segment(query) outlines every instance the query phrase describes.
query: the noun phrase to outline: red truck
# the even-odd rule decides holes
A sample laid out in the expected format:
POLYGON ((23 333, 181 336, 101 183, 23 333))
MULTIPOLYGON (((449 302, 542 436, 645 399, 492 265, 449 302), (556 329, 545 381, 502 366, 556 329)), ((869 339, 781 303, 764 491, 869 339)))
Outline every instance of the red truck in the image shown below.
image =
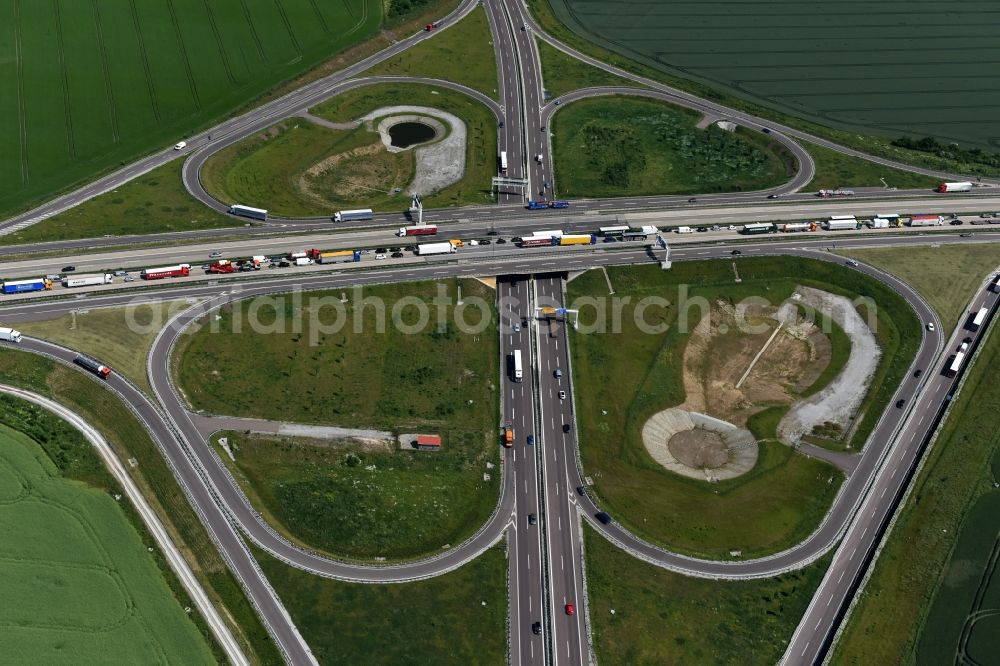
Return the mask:
POLYGON ((147 280, 173 277, 185 277, 189 275, 190 271, 190 264, 181 264, 179 265, 141 270, 140 278, 147 280))
POLYGON ((211 274, 226 274, 235 272, 236 268, 232 261, 222 259, 218 261, 207 269, 207 272, 211 274))
POLYGON ((92 372, 103 379, 107 379, 111 374, 110 368, 100 363, 94 359, 84 355, 77 355, 73 362, 92 372))
POLYGON ((395 235, 402 237, 413 236, 436 235, 438 231, 438 227, 435 225, 416 225, 418 226, 401 227, 395 235))

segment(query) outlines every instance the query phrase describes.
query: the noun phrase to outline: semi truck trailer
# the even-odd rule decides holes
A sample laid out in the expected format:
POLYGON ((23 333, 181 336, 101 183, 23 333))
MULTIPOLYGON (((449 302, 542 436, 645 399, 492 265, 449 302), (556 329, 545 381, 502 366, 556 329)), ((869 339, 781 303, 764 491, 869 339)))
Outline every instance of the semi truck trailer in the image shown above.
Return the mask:
POLYGON ((569 245, 587 245, 596 244, 598 236, 589 234, 574 234, 572 235, 564 235, 558 238, 558 245, 564 246, 569 245))
POLYGON ((436 235, 438 231, 438 227, 435 225, 416 225, 414 226, 402 227, 397 231, 396 235, 400 237, 417 236, 432 235, 436 235))
POLYGON ((52 286, 52 281, 47 278, 38 278, 25 280, 3 281, 3 294, 10 294, 39 291, 42 290, 51 290, 52 286))
POLYGON ((67 288, 107 284, 113 283, 113 274, 96 274, 94 275, 79 275, 72 277, 67 277, 62 280, 63 286, 67 288))
POLYGON ((361 258, 361 252, 358 250, 344 250, 338 251, 319 253, 316 259, 318 263, 323 264, 346 263, 359 262, 361 258))
POLYGON ((860 224, 857 220, 831 220, 823 223, 823 229, 828 231, 845 230, 854 230, 859 228, 860 224))
POLYGON ((145 280, 160 279, 172 277, 187 277, 190 273, 190 264, 181 264, 178 265, 156 268, 145 269, 140 272, 140 277, 145 280))
POLYGON ((940 184, 937 189, 937 192, 942 193, 967 192, 972 191, 973 183, 965 181, 967 182, 944 182, 940 184))
POLYGON ((943 218, 939 215, 913 215, 908 226, 914 227, 933 226, 943 226, 943 218))
POLYGON ((267 220, 268 211, 265 209, 256 208, 237 204, 232 204, 229 209, 229 213, 235 215, 265 221, 267 220))
POLYGON ((20 342, 22 338, 22 334, 18 331, 14 329, 5 327, 0 327, 0 341, 4 341, 16 343, 20 342))
POLYGON ((441 242, 439 243, 426 243, 417 246, 417 254, 423 256, 454 253, 458 250, 452 242, 441 242))
POLYGON ((339 211, 334 214, 334 222, 345 222, 369 220, 373 219, 373 211, 370 209, 358 209, 356 210, 351 210, 339 211))
POLYGON ((103 379, 107 379, 111 374, 111 369, 94 359, 81 354, 76 356, 74 362, 84 368, 92 372, 103 379))

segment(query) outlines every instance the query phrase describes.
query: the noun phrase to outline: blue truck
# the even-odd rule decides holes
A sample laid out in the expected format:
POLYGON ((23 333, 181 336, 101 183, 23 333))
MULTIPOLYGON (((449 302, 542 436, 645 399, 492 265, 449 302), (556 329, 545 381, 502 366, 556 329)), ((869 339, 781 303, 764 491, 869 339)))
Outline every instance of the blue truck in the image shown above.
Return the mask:
POLYGON ((31 292, 43 290, 51 290, 52 286, 51 280, 44 278, 37 278, 37 279, 6 281, 3 282, 3 294, 9 294, 31 292))

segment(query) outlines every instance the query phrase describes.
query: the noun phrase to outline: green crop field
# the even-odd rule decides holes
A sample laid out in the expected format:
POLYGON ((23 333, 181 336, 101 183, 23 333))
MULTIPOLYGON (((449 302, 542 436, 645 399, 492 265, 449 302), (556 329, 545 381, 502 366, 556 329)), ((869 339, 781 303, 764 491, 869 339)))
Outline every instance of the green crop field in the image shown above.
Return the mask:
MULTIPOLYGON (((85 454, 94 455, 80 434, 67 428, 42 449, 37 442, 5 426, 0 426, 0 522, 5 537, 0 541, 0 624, 3 628, 3 660, 12 663, 80 664, 85 663, 119 664, 158 663, 215 664, 212 652, 165 582, 144 540, 130 525, 122 508, 106 490, 64 477, 47 454, 72 456, 83 446, 85 454)), ((98 461, 87 473, 93 478, 110 480, 98 461)))
POLYGON ((167 146, 254 99, 272 87, 373 34, 383 21, 382 1, 376 0, 346 0, 334 3, 311 0, 286 0, 280 3, 242 0, 146 2, 74 2, 59 0, 50 3, 24 2, 5 3, 0 12, 0 116, 0 217, 94 174, 155 148, 167 146))
POLYGON ((763 189, 781 184, 791 178, 798 163, 783 147, 757 134, 743 130, 731 133, 713 126, 702 130, 695 128, 702 115, 692 111, 647 98, 615 96, 579 100, 561 107, 553 118, 551 127, 556 184, 560 197, 595 197, 676 193, 705 193, 763 189))
MULTIPOLYGON (((685 402, 683 353, 690 337, 680 324, 685 299, 707 298, 709 302, 734 304, 751 295, 776 305, 789 296, 795 285, 808 285, 847 296, 868 295, 878 306, 875 335, 884 353, 848 442, 856 449, 862 446, 915 353, 922 332, 915 316, 899 295, 860 274, 834 264, 789 258, 742 259, 736 263, 743 283, 734 284, 732 262, 678 262, 669 272, 650 267, 613 268, 607 271, 617 297, 632 299, 622 306, 620 331, 572 333, 571 342, 582 460, 585 473, 593 477, 592 491, 615 518, 647 539, 679 551, 705 557, 727 558, 730 550, 741 550, 746 558, 789 548, 814 530, 833 499, 842 478, 839 472, 825 463, 796 454, 787 445, 762 441, 756 467, 742 476, 712 484, 670 473, 650 457, 642 442, 641 429, 653 413, 685 402), (634 322, 635 305, 649 295, 665 298, 672 303, 665 309, 652 308, 645 318, 670 326, 664 334, 646 334, 634 322)), ((602 297, 609 291, 605 276, 592 270, 569 283, 570 302, 582 297, 602 297)), ((760 438, 770 438, 784 408, 779 406, 759 412, 747 425, 760 438)), ((844 363, 842 351, 832 353, 831 367, 844 363)), ((581 321, 589 326, 592 315, 581 315, 581 321)), ((701 317, 693 306, 687 316, 701 317)), ((834 342, 843 334, 832 334, 834 342)))
POLYGON ((894 0, 863 3, 839 0, 819 6, 799 1, 735 0, 707 3, 690 0, 631 1, 549 0, 556 16, 575 33, 603 47, 660 70, 818 124, 858 132, 897 136, 927 136, 987 148, 1000 146, 1000 120, 994 110, 1000 102, 1000 80, 995 76, 1000 54, 989 46, 994 38, 995 7, 983 2, 951 3, 945 7, 894 0))

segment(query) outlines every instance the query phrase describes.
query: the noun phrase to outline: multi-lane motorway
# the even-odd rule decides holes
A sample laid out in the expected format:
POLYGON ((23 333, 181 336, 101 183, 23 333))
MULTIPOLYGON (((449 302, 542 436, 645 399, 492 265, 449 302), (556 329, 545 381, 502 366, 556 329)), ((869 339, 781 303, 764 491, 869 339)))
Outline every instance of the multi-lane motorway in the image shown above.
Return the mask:
MULTIPOLYGON (((519 664, 581 664, 590 663, 580 518, 636 556, 677 571, 712 578, 760 577, 803 566, 835 548, 833 564, 786 651, 786 663, 812 663, 822 658, 933 428, 938 414, 950 398, 954 381, 937 373, 944 350, 953 346, 928 305, 907 285, 866 265, 858 268, 889 284, 912 305, 922 321, 936 323, 935 332, 926 331, 913 367, 927 370, 920 379, 909 373, 892 400, 905 399, 905 409, 887 409, 828 516, 808 539, 784 552, 761 560, 715 562, 680 556, 642 541, 617 525, 593 520, 600 507, 575 489, 581 485, 568 340, 564 328, 536 319, 537 307, 564 303, 564 273, 596 266, 654 261, 650 251, 596 248, 544 254, 503 255, 491 248, 432 263, 403 263, 379 270, 309 275, 279 275, 236 283, 168 285, 150 292, 156 298, 190 297, 204 301, 181 315, 157 337, 147 367, 158 405, 118 376, 109 385, 145 422, 209 531, 290 664, 315 663, 308 647, 244 545, 241 534, 288 564, 325 576, 354 581, 397 582, 434 576, 462 565, 506 535, 509 543, 510 659, 519 664), (298 288, 318 289, 384 282, 452 277, 498 275, 503 425, 514 428, 514 446, 503 451, 501 494, 494 514, 472 538, 440 555, 416 562, 378 567, 336 561, 289 543, 262 519, 209 447, 170 380, 169 358, 180 331, 192 321, 235 300, 298 288), (524 377, 517 382, 506 362, 517 349, 525 360, 524 377)), ((800 170, 791 181, 770 193, 787 195, 778 204, 764 200, 765 192, 704 196, 693 205, 684 196, 576 201, 572 218, 550 210, 545 218, 524 213, 521 193, 502 193, 497 206, 463 209, 452 230, 456 238, 473 238, 485 232, 487 223, 509 236, 544 225, 576 230, 593 229, 609 213, 656 217, 650 223, 731 222, 817 216, 825 204, 793 194, 813 178, 812 160, 795 139, 805 139, 851 155, 857 152, 790 128, 715 104, 585 57, 541 32, 521 3, 510 0, 484 0, 499 68, 499 103, 449 82, 426 81, 458 89, 481 100, 497 116, 499 149, 508 152, 510 176, 528 181, 527 197, 555 196, 548 126, 557 104, 545 100, 535 36, 570 54, 649 88, 629 92, 657 97, 764 132, 785 145, 799 160, 800 170)), ((296 114, 342 91, 377 81, 352 77, 438 32, 421 32, 362 62, 189 139, 183 177, 190 192, 209 207, 226 208, 202 189, 198 174, 208 156, 281 119, 296 114)), ((1 225, 0 230, 21 227, 94 197, 176 157, 165 150, 1 225)), ((746 241, 740 246, 746 255, 793 254, 835 260, 822 250, 832 241, 812 237, 746 241)), ((7 301, 0 310, 6 323, 55 316, 81 307, 75 300, 7 301)), ((314 230, 330 226, 327 220, 276 220, 264 228, 174 234, 171 239, 314 230)), ((892 208, 920 209, 929 201, 912 193, 884 192, 860 202, 837 202, 837 213, 870 212, 875 202, 886 198, 892 208)), ((408 221, 404 214, 380 215, 369 230, 344 233, 344 243, 391 239, 383 229, 408 221)), ((56 272, 56 265, 106 266, 114 254, 32 260, 32 269, 56 272)), ((871 234, 868 238, 837 239, 838 246, 926 244, 924 236, 871 234)), ((728 257, 731 248, 704 243, 673 249, 674 261, 728 257)), ((134 263, 166 263, 192 250, 146 248, 129 252, 134 263)), ((947 197, 957 212, 1000 207, 1000 196, 947 197)), ((125 238, 57 243, 33 249, 68 252, 78 247, 122 245, 125 238)), ((29 338, 22 347, 69 362, 74 352, 29 338)), ((88 309, 128 303, 133 294, 93 294, 85 297, 88 309)), ((477 6, 467 0, 442 24, 445 29, 477 6)), ((257 246, 304 244, 300 237, 250 241, 257 246)), ((945 178, 953 176, 870 157, 878 163, 945 178)), ((566 96, 559 101, 623 91, 606 87, 566 96)), ((424 221, 455 220, 454 211, 428 211, 424 221)), ((995 306, 996 295, 983 291, 976 302, 995 306)), ((5 272, 19 269, 12 261, 3 266, 5 272)), ((977 234, 976 241, 991 240, 991 234, 977 234)), ((414 80, 388 76, 380 81, 414 80)))

